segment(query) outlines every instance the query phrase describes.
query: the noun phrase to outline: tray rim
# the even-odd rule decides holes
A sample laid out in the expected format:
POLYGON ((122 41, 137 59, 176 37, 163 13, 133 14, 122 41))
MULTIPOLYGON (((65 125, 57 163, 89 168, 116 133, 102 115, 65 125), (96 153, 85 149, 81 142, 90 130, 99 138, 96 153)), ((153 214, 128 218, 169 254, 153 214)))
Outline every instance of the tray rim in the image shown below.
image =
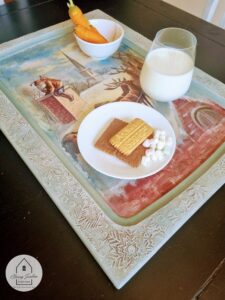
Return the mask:
MULTIPOLYGON (((0 127, 3 132, 55 204, 97 261, 116 288, 120 288, 131 279, 134 275, 161 247, 225 182, 225 154, 220 157, 213 166, 209 169, 184 191, 163 207, 139 223, 128 227, 116 224, 106 215, 98 205, 48 146, 45 142, 24 118, 6 96, 0 90, 0 127), (51 189, 51 182, 58 182, 60 176, 66 178, 66 184, 58 190, 51 189), (38 163, 38 157, 44 150, 47 157, 45 166, 38 163), (91 218, 81 213, 85 206, 86 212, 91 213, 91 218), (114 247, 111 242, 113 238, 118 242, 114 247), (114 263, 122 258, 122 264, 114 263), (39 149, 35 149, 36 143, 40 144, 39 149), (79 205, 75 212, 74 204, 79 205), (119 250, 128 250, 121 254, 119 250), (81 215, 86 222, 81 221, 81 215), (21 138, 25 143, 21 144, 21 138), (17 128, 17 134, 14 133, 17 128), (75 193, 75 199, 72 198, 75 193), (89 223, 89 228, 86 223, 89 223)), ((65 21, 0 45, 1 54, 7 55, 8 51, 21 45, 32 39, 37 39, 41 35, 51 35, 66 29, 71 30, 71 21, 65 21)), ((196 68, 194 78, 219 95, 225 98, 225 85, 209 75, 196 68)), ((150 47, 151 41, 119 22, 124 27, 127 38, 146 50, 150 47)), ((99 10, 94 10, 86 15, 91 18, 102 17, 116 20, 99 10)))

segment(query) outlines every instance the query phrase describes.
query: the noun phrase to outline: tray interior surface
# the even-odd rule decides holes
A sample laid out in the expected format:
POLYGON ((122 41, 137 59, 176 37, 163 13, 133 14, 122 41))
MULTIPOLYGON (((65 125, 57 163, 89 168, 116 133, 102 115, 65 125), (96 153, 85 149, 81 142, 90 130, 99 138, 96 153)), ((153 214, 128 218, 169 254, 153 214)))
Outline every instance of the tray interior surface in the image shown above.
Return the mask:
MULTIPOLYGON (((144 95, 139 85, 139 74, 142 66, 146 51, 125 37, 119 50, 113 57, 103 61, 95 61, 83 54, 75 43, 72 26, 68 26, 54 34, 51 32, 26 41, 18 45, 11 51, 6 52, 1 58, 0 87, 3 91, 29 123, 91 195, 107 215, 115 222, 122 225, 130 225, 138 223, 163 206, 184 190, 217 160, 222 154, 224 150, 223 144, 224 140, 220 132, 217 142, 213 141, 213 145, 207 153, 199 159, 198 164, 191 165, 187 173, 181 168, 180 178, 170 170, 180 162, 179 151, 186 155, 187 161, 193 160, 193 152, 185 154, 185 147, 197 147, 198 143, 202 142, 198 131, 209 131, 208 140, 213 138, 212 132, 225 115, 223 107, 224 99, 208 89, 197 80, 193 80, 191 87, 184 99, 177 99, 172 105, 156 103, 144 95), (131 181, 114 179, 101 174, 93 169, 83 160, 76 143, 77 130, 82 119, 94 108, 109 102, 126 101, 133 101, 154 107, 163 113, 176 127, 178 134, 178 149, 172 167, 168 166, 163 172, 142 180, 131 181), (63 93, 59 93, 50 91, 54 83, 62 86, 63 93), (188 111, 192 119, 186 124, 184 109, 188 111), (194 126, 195 136, 187 130, 189 126, 194 126), (168 178, 175 183, 166 186, 168 178), (151 189, 157 190, 153 197, 151 189), (190 144, 194 137, 195 141, 190 144)), ((202 148, 208 148, 208 143, 202 148)))

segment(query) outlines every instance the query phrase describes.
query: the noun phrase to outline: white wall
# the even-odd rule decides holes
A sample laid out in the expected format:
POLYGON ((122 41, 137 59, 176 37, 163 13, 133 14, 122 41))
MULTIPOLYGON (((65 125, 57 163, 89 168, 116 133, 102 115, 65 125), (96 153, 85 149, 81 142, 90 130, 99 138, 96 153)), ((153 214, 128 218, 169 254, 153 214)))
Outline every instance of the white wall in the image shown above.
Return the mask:
POLYGON ((204 19, 209 21, 218 26, 219 26, 223 27, 222 20, 224 17, 224 24, 225 22, 225 0, 173 0, 163 0, 163 1, 175 6, 196 16, 204 19))
POLYGON ((164 0, 164 2, 166 2, 175 6, 192 14, 196 16, 201 17, 203 16, 205 6, 207 2, 207 0, 170 0, 164 0))
POLYGON ((217 25, 223 27, 221 28, 225 28, 225 0, 220 0, 215 13, 212 19, 212 23, 216 24, 217 25))

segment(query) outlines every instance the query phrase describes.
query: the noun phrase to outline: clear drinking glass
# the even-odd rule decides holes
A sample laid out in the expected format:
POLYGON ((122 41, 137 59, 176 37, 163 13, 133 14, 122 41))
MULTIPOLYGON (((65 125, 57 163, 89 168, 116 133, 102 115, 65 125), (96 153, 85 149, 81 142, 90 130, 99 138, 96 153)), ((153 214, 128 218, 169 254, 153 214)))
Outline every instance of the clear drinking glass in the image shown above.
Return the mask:
POLYGON ((156 35, 151 48, 146 57, 140 76, 140 80, 141 86, 145 93, 156 101, 168 102, 176 99, 184 95, 187 91, 189 89, 192 78, 195 60, 196 47, 197 41, 195 36, 190 32, 184 29, 178 28, 166 28, 159 31, 156 35))

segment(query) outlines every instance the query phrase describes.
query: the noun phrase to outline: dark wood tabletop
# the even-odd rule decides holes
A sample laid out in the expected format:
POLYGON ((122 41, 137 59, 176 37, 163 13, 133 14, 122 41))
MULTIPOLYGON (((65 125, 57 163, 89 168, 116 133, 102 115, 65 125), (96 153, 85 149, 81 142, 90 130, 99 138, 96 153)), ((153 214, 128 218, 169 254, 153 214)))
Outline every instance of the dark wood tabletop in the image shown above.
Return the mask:
MULTIPOLYGON (((225 191, 224 186, 211 197, 206 203, 156 254, 121 290, 116 290, 102 270, 28 168, 1 132, 0 134, 0 257, 0 299, 76 299, 80 300, 117 299, 135 300, 148 299, 182 299, 207 299, 220 300, 225 299, 225 191), (37 258, 41 263, 43 270, 43 276, 42 281, 38 287, 30 292, 22 293, 11 288, 5 278, 5 268, 9 261, 15 256, 21 254, 28 254, 37 258)), ((186 13, 161 1, 137 0, 112 1, 102 0, 77 0, 76 3, 85 13, 94 9, 100 9, 147 37, 152 39, 157 31, 163 27, 178 26, 191 30, 196 36, 198 40, 196 66, 225 83, 225 34, 224 30, 186 13)), ((6 5, 0 6, 0 42, 2 43, 68 19, 66 1, 58 0, 18 0, 6 5)))

